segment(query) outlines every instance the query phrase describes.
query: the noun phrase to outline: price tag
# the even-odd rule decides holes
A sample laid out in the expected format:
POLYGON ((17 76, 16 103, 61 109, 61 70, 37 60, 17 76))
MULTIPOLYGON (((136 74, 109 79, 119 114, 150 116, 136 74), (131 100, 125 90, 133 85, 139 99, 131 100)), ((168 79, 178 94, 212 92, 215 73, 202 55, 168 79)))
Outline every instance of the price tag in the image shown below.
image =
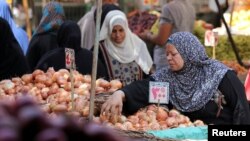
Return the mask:
POLYGON ((75 68, 75 54, 74 50, 69 48, 65 48, 65 62, 66 68, 71 69, 75 68))
POLYGON ((149 103, 155 103, 168 104, 169 102, 169 83, 167 82, 151 82, 150 80, 149 86, 150 84, 149 91, 149 103))
POLYGON ((214 32, 210 30, 207 30, 205 33, 205 46, 209 46, 214 47, 218 44, 218 32, 214 32))

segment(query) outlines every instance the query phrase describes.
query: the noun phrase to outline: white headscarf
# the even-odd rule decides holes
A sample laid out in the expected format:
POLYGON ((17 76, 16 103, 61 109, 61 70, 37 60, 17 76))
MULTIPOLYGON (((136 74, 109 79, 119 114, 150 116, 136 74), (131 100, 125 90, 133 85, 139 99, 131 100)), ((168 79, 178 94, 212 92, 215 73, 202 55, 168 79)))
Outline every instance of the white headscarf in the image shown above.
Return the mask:
POLYGON ((146 44, 137 36, 130 31, 126 17, 124 13, 118 10, 114 10, 110 12, 109 12, 105 18, 103 25, 101 28, 100 33, 100 41, 104 39, 104 44, 109 54, 110 55, 115 59, 122 63, 129 63, 133 61, 134 61, 140 66, 144 73, 148 74, 153 63, 152 59, 148 51, 146 44), (110 39, 113 28, 116 24, 122 26, 125 32, 125 37, 124 41, 120 44, 115 43, 110 39))

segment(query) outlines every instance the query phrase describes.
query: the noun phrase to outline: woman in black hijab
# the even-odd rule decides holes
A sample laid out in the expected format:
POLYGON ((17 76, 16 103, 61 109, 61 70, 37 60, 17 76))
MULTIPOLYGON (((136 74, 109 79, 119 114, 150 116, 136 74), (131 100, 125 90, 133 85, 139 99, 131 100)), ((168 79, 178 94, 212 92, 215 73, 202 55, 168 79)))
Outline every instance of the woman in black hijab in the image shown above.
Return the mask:
POLYGON ((0 80, 7 79, 9 79, 13 77, 21 76, 24 74, 29 72, 29 68, 23 53, 16 39, 15 38, 10 26, 6 20, 2 18, 0 18, 0 62, 0 80))
MULTIPOLYGON (((92 70, 92 64, 93 56, 92 52, 86 49, 81 48, 80 44, 81 42, 81 34, 79 26, 75 22, 69 21, 65 21, 61 26, 58 32, 57 43, 58 41, 59 48, 53 50, 45 54, 38 63, 36 67, 37 69, 41 69, 45 71, 50 67, 54 67, 55 70, 60 70, 58 69, 66 68, 65 63, 65 48, 69 48, 74 49, 75 53, 75 58, 76 70, 80 72, 82 74, 91 74, 92 70)), ((98 62, 97 75, 97 77, 102 77, 106 78, 107 75, 105 70, 103 66, 100 62, 98 62)))

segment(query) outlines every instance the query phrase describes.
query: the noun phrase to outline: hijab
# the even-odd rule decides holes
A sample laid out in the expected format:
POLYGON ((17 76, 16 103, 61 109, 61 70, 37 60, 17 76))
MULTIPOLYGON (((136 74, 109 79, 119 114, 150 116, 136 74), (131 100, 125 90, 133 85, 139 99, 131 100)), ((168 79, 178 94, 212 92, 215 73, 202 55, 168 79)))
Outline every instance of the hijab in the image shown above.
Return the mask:
POLYGON ((158 71, 153 75, 152 75, 155 80, 161 82, 170 82, 170 93, 169 98, 170 96, 170 102, 179 110, 183 112, 192 112, 201 109, 212 97, 216 92, 221 81, 229 68, 223 64, 215 60, 209 58, 206 53, 204 46, 200 42, 192 33, 188 32, 178 32, 171 35, 168 40, 167 44, 174 45, 182 57, 184 61, 184 65, 183 69, 177 72, 174 72, 166 68, 164 68, 158 71))
POLYGON ((26 54, 29 42, 28 36, 27 36, 26 32, 22 29, 18 27, 17 26, 15 23, 11 14, 10 8, 8 4, 7 4, 5 0, 0 0, 0 17, 1 17, 7 21, 10 26, 15 38, 16 38, 17 41, 24 53, 25 54, 26 54))
POLYGON ((37 34, 40 34, 54 30, 60 29, 59 28, 60 26, 63 22, 65 18, 63 7, 57 2, 49 2, 44 8, 42 13, 42 17, 40 22, 33 36, 37 34))
POLYGON ((10 26, 6 20, 0 17, 0 61, 1 59, 0 68, 0 80, 9 78, 13 76, 13 77, 18 75, 19 76, 27 72, 28 72, 28 66, 23 53, 12 31, 10 26))
POLYGON ((58 32, 57 40, 59 47, 61 47, 66 48, 64 47, 75 49, 73 50, 77 50, 81 49, 81 45, 80 47, 81 41, 81 32, 79 27, 76 22, 71 21, 67 21, 63 23, 59 29, 58 32))
MULTIPOLYGON (((103 24, 106 16, 110 11, 116 10, 120 10, 121 12, 121 10, 117 5, 113 4, 103 4, 102 6, 102 10, 100 23, 100 27, 102 27, 103 24)), ((94 16, 94 20, 96 23, 96 15, 97 9, 95 9, 94 16)))
POLYGON ((135 61, 140 67, 143 71, 144 73, 149 74, 150 69, 152 66, 153 62, 146 45, 140 38, 133 33, 131 31, 128 26, 128 21, 127 23, 126 15, 122 12, 118 10, 114 10, 110 12, 109 12, 105 18, 103 25, 100 32, 100 41, 104 39, 104 44, 110 56, 111 56, 115 59, 121 63, 129 63, 133 61, 135 61), (115 25, 119 25, 123 27, 125 33, 125 37, 124 41, 120 44, 114 43, 111 39, 111 35, 113 28, 115 25))

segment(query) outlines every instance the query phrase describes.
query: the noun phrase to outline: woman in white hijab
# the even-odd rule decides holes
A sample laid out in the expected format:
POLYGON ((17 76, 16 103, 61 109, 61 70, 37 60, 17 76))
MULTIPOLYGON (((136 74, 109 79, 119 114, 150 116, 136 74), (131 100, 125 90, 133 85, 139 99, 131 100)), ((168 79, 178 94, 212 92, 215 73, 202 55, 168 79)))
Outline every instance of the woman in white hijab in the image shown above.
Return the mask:
POLYGON ((140 80, 148 75, 152 66, 153 62, 146 45, 142 40, 130 31, 127 20, 126 15, 122 12, 118 10, 114 10, 109 12, 105 18, 103 25, 100 32, 100 44, 99 46, 100 50, 99 54, 99 58, 106 67, 109 76, 109 80, 115 79, 119 79, 125 85, 129 84, 136 80, 140 80))

